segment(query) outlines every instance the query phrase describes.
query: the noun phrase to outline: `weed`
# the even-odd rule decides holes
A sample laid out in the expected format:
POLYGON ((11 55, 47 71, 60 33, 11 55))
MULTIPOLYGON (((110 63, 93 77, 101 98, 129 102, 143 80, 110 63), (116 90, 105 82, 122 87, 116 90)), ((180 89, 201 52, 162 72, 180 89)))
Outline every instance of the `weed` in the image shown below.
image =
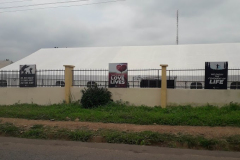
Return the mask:
POLYGON ((68 116, 70 120, 74 120, 77 118, 81 121, 101 122, 108 123, 127 123, 145 125, 159 124, 160 125, 178 125, 201 126, 235 126, 240 127, 240 104, 232 103, 228 105, 221 108, 215 107, 210 105, 199 107, 184 106, 166 107, 168 108, 137 106, 132 106, 123 102, 111 102, 106 105, 95 108, 87 109, 80 107, 78 103, 66 104, 56 104, 48 106, 42 106, 34 104, 19 104, 8 106, 0 106, 0 117, 16 118, 35 119, 39 119, 46 120, 53 119, 63 121, 65 121, 68 116))
POLYGON ((235 144, 239 145, 240 148, 240 135, 233 135, 235 136, 231 136, 227 138, 226 137, 227 142, 232 143, 230 144, 235 144))
POLYGON ((68 133, 70 134, 69 135, 70 140, 76 141, 80 141, 85 142, 89 140, 93 135, 91 131, 87 130, 77 130, 73 132, 68 133))
POLYGON ((201 147, 212 150, 213 148, 214 150, 214 148, 218 143, 218 141, 213 139, 208 140, 210 139, 200 138, 199 142, 201 147))
POLYGON ((21 137, 27 138, 42 139, 47 139, 47 130, 42 126, 44 125, 35 125, 33 126, 28 130, 23 133, 21 137))
POLYGON ((30 128, 33 129, 42 129, 43 127, 43 125, 42 125, 36 124, 38 125, 34 125, 30 128))
POLYGON ((4 124, 0 124, 0 134, 8 136, 16 136, 20 134, 20 129, 12 124, 13 123, 6 123, 4 124))

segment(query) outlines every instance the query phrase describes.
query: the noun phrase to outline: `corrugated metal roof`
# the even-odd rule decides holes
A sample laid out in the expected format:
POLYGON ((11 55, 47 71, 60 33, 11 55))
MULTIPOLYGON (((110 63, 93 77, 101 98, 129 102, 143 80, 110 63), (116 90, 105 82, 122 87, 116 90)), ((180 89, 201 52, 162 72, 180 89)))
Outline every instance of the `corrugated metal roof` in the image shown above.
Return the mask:
POLYGON ((240 52, 240 43, 231 43, 227 44, 207 44, 185 45, 178 45, 156 46, 134 46, 112 47, 93 47, 71 48, 63 48, 41 49, 34 53, 6 67, 2 68, 2 70, 19 70, 19 65, 26 64, 36 64, 38 69, 64 69, 63 65, 74 65, 76 69, 108 69, 108 63, 128 63, 128 69, 147 69, 151 68, 153 69, 160 68, 159 64, 167 64, 169 65, 168 69, 172 69, 205 68, 205 62, 224 61, 229 61, 229 68, 239 68, 240 52))

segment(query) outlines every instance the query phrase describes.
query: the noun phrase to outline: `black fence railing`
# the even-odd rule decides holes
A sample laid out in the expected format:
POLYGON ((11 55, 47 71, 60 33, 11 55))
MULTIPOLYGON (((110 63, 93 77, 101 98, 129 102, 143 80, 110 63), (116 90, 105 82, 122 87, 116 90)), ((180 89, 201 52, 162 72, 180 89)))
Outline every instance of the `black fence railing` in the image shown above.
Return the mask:
MULTIPOLYGON (((47 86, 56 87, 54 86, 60 87, 64 87, 65 85, 64 70, 38 70, 36 71, 37 87, 49 87, 47 86)), ((18 87, 19 85, 19 71, 0 71, 0 87, 18 87)))
POLYGON ((161 69, 144 69, 142 70, 128 70, 128 79, 129 87, 132 88, 156 88, 160 87, 161 73, 161 69))
POLYGON ((18 87, 19 85, 19 72, 18 70, 14 70, 12 71, 0 71, 0 87, 18 87))
POLYGON ((86 69, 82 70, 73 70, 73 86, 85 87, 86 86, 92 86, 96 84, 99 86, 106 87, 108 86, 108 70, 104 69, 95 70, 89 69, 86 69))
MULTIPOLYGON (((203 89, 205 84, 204 85, 205 77, 205 69, 185 69, 183 70, 178 69, 174 70, 167 70, 167 88, 196 89, 203 89)), ((134 70, 128 70, 128 88, 161 88, 161 69, 138 69, 134 70)), ((73 86, 84 87, 96 85, 96 84, 101 87, 108 87, 108 70, 104 69, 95 70, 91 69, 86 69, 82 70, 73 70, 73 86)), ((64 70, 36 70, 37 78, 37 87, 64 87, 65 85, 64 70)), ((0 87, 19 87, 19 71, 0 71, 0 87)), ((228 89, 240 89, 240 69, 228 69, 228 89)))
MULTIPOLYGON (((170 77, 174 77, 175 83, 175 88, 195 89, 204 89, 205 85, 205 69, 186 69, 182 70, 178 69, 179 70, 167 70, 167 76, 170 77)), ((240 69, 228 69, 228 80, 227 87, 230 89, 240 89, 240 69)))
POLYGON ((185 69, 183 70, 178 69, 174 70, 167 70, 167 79, 169 80, 170 77, 174 77, 174 83, 175 87, 173 88, 192 89, 200 89, 204 88, 205 74, 205 69, 185 69))
POLYGON ((54 87, 64 87, 65 85, 65 83, 64 70, 37 70, 36 75, 37 73, 37 86, 40 87, 45 87, 49 86, 54 87))
POLYGON ((228 88, 233 89, 240 89, 240 69, 228 69, 228 88))
MULTIPOLYGON (((178 69, 174 70, 167 70, 167 88, 194 89, 204 89, 205 81, 205 69, 185 69, 183 70, 178 69)), ((133 88, 161 88, 161 69, 145 69, 141 70, 128 70, 128 87, 133 88)), ((73 81, 73 86, 92 86, 96 84, 103 87, 108 87, 108 70, 74 70, 73 73, 74 76, 73 81)), ((228 88, 233 89, 240 89, 240 69, 228 69, 228 88)))
MULTIPOLYGON (((96 84, 101 87, 108 87, 108 77, 109 71, 104 69, 100 70, 73 70, 73 86, 92 86, 96 84)), ((150 85, 143 85, 143 80, 159 81, 161 79, 160 74, 161 76, 161 69, 139 69, 137 70, 128 70, 128 87, 135 88, 139 87, 146 88, 152 86, 150 85)))

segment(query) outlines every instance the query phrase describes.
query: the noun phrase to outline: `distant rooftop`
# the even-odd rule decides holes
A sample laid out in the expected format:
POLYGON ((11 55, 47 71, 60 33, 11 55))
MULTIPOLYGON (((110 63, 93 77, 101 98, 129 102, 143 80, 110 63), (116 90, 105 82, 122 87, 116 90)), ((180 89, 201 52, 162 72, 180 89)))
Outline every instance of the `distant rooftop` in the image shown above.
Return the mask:
POLYGON ((0 69, 13 63, 13 62, 7 59, 2 61, 0 59, 0 69))

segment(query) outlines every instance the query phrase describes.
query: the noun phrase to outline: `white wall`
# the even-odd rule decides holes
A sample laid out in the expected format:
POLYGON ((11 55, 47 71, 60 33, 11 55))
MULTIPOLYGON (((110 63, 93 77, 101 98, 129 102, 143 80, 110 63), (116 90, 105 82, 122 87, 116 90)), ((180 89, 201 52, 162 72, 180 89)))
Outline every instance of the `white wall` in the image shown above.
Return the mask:
POLYGON ((62 103, 64 100, 64 91, 65 91, 63 87, 46 87, 26 88, 20 88, 16 87, 12 88, 3 87, 1 88, 0 89, 0 105, 11 105, 17 103, 34 103, 42 105, 54 104, 58 103, 62 103))
MULTIPOLYGON (((194 106, 209 104, 220 106, 234 102, 240 103, 240 90, 206 90, 202 89, 198 90, 184 89, 167 89, 168 99, 168 105, 181 105, 190 104, 194 106)), ((0 105, 10 105, 16 103, 34 103, 42 105, 46 105, 50 104, 61 103, 64 101, 64 95, 65 91, 63 87, 48 87, 26 88, 20 88, 16 87, 12 88, 5 88, 1 87, 0 90, 0 105)), ((160 104, 161 89, 153 88, 154 89, 146 88, 132 88, 122 89, 111 88, 108 90, 112 92, 112 97, 114 101, 118 100, 127 101, 131 104, 135 104, 137 106, 142 105, 151 106, 159 106, 160 104)), ((76 101, 80 99, 82 95, 80 87, 71 87, 71 96, 72 101, 76 101)))
MULTIPOLYGON (((117 88, 119 89, 113 88, 109 88, 109 90, 112 94, 112 98, 114 101, 121 100, 125 102, 127 101, 128 102, 131 104, 137 105, 138 106, 142 105, 153 106, 159 106, 160 104, 160 90, 162 89, 155 89, 157 88, 152 89, 148 88, 125 88, 127 89, 121 88, 117 88)), ((73 101, 79 100, 82 95, 80 92, 81 88, 82 90, 83 88, 76 87, 72 87, 71 92, 73 101)))
MULTIPOLYGON (((199 106, 209 104, 220 106, 222 106, 231 102, 235 102, 240 103, 240 90, 219 90, 191 89, 168 89, 167 92, 167 104, 170 105, 184 105, 189 104, 193 106, 199 106)), ((153 88, 129 88, 125 89, 121 88, 115 89, 117 88, 111 88, 108 90, 112 92, 112 97, 114 101, 118 100, 127 101, 131 104, 133 104, 137 106, 142 105, 151 106, 160 106, 161 102, 160 99, 161 93, 160 95, 161 89, 153 88)), ((75 99, 80 99, 81 95, 79 91, 84 88, 73 87, 72 90, 72 94, 75 99)))
POLYGON ((195 106, 203 105, 206 104, 210 104, 214 105, 221 106, 225 104, 229 104, 231 102, 235 102, 240 103, 240 90, 213 90, 199 89, 195 90, 191 89, 169 89, 167 90, 168 98, 168 105, 174 105, 179 104, 183 105, 188 104, 195 106))

